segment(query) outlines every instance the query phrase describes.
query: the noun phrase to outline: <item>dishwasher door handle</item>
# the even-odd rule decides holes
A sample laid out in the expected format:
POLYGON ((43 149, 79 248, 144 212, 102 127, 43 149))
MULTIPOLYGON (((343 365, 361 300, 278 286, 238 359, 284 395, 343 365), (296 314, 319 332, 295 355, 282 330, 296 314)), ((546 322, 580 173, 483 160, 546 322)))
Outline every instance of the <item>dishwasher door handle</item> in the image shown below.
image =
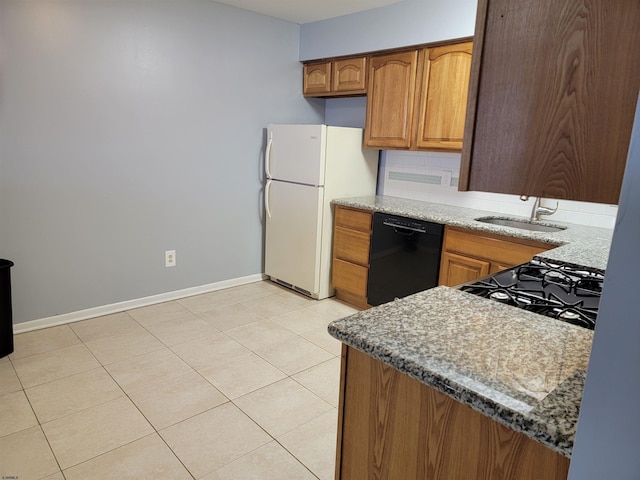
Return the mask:
POLYGON ((411 234, 415 232, 420 233, 426 233, 426 229, 422 228, 399 225, 389 222, 383 222, 383 225, 388 226, 393 228, 396 233, 402 234, 409 235, 411 234), (412 233, 409 233, 399 232, 398 229, 411 231, 412 233))

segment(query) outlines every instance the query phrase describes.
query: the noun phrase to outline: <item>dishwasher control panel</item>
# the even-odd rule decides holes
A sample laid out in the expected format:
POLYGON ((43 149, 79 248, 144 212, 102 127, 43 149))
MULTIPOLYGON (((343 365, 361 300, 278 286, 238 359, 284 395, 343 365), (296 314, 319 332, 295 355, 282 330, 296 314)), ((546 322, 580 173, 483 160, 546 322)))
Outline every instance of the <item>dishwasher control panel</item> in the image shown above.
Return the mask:
POLYGON ((427 232, 426 231, 426 227, 423 222, 421 222, 406 218, 393 216, 394 217, 385 217, 383 220, 383 224, 387 226, 401 228, 409 230, 416 231, 423 233, 427 232))

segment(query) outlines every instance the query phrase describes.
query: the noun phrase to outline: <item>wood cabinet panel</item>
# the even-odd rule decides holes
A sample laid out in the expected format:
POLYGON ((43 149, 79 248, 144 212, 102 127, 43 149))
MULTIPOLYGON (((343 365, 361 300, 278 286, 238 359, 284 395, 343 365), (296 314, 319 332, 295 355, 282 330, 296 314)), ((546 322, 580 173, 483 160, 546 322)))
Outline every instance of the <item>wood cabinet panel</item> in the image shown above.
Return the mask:
POLYGON ((366 233, 352 230, 336 226, 334 232, 334 257, 364 266, 369 266, 370 235, 366 233))
MULTIPOLYGON (((507 269, 513 266, 512 264, 506 264, 499 262, 492 262, 491 264, 489 273, 491 274, 499 272, 507 269)), ((519 262, 522 263, 524 262, 519 262)))
POLYGON ((318 63, 308 63, 303 66, 303 94, 306 96, 320 95, 327 94, 331 91, 331 62, 320 62, 318 63))
POLYGON ((490 274, 491 264, 489 261, 477 259, 470 257, 447 252, 442 252, 439 281, 439 285, 456 286, 490 274))
POLYGON ((457 151, 461 151, 464 131, 472 53, 472 42, 425 49, 422 76, 422 83, 419 104, 418 127, 416 135, 416 147, 427 149, 437 149, 457 151))
POLYGON ((617 204, 624 171, 640 82, 640 56, 635 54, 640 43, 640 3, 636 0, 594 0, 586 2, 582 0, 480 0, 478 7, 470 96, 462 158, 460 190, 475 190, 617 204))
POLYGON ((335 225, 353 230, 369 233, 371 232, 372 224, 372 213, 367 211, 349 209, 344 207, 338 206, 335 210, 335 225))
POLYGON ((305 63, 303 67, 303 95, 307 97, 329 97, 349 95, 366 95, 367 61, 367 56, 356 57, 338 58, 322 61, 314 61, 305 63))
POLYGON ((365 145, 372 147, 384 147, 409 148, 411 144, 411 137, 415 95, 418 54, 417 50, 412 51, 382 55, 372 57, 369 72, 365 135, 365 145))
POLYGON ((336 479, 352 480, 378 478, 428 480, 457 479, 492 480, 552 480, 567 479, 569 460, 529 438, 502 425, 441 393, 354 349, 345 346, 343 350, 341 380, 340 417, 336 473, 336 479))
POLYGON ((373 212, 348 208, 341 206, 336 206, 334 220, 334 232, 332 270, 332 282, 336 292, 336 296, 342 300, 361 308, 368 308, 367 299, 367 284, 368 278, 370 241, 373 212))
POLYGON ((333 272, 332 279, 335 290, 342 290, 364 298, 366 298, 367 288, 368 268, 360 265, 335 258, 333 260, 333 272))
POLYGON ((439 285, 455 286, 511 267, 528 261, 539 253, 554 247, 553 245, 527 240, 508 237, 447 226, 445 232, 439 280, 439 285))
POLYGON ((527 240, 462 229, 454 227, 446 227, 444 250, 475 256, 511 266, 529 261, 534 255, 554 247, 548 244, 527 240))
POLYGON ((336 93, 362 94, 366 93, 367 61, 367 57, 356 57, 358 58, 341 59, 333 61, 332 87, 332 91, 336 93))

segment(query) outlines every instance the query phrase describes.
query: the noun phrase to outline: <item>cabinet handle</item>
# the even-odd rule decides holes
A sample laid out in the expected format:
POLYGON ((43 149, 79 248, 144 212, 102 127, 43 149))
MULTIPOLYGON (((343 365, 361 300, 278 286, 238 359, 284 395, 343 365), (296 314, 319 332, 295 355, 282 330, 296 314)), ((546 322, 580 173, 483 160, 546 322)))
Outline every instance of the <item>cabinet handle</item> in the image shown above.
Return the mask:
POLYGON ((383 225, 388 226, 393 228, 396 233, 407 235, 410 235, 416 232, 419 233, 426 233, 426 229, 422 228, 418 228, 414 227, 397 225, 392 223, 387 222, 383 222, 383 225), (412 233, 402 232, 402 230, 403 230, 408 231, 412 233))

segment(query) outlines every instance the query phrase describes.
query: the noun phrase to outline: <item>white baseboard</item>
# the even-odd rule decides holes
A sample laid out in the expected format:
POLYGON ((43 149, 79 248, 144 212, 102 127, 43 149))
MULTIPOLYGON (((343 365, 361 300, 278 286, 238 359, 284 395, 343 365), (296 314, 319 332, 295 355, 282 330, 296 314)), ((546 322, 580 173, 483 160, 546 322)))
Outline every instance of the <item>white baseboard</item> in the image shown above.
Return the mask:
POLYGON ((268 278, 261 273, 237 278, 155 295, 87 309, 19 323, 13 325, 14 335, 31 331, 93 318, 160 303, 215 291, 261 281, 268 278))

